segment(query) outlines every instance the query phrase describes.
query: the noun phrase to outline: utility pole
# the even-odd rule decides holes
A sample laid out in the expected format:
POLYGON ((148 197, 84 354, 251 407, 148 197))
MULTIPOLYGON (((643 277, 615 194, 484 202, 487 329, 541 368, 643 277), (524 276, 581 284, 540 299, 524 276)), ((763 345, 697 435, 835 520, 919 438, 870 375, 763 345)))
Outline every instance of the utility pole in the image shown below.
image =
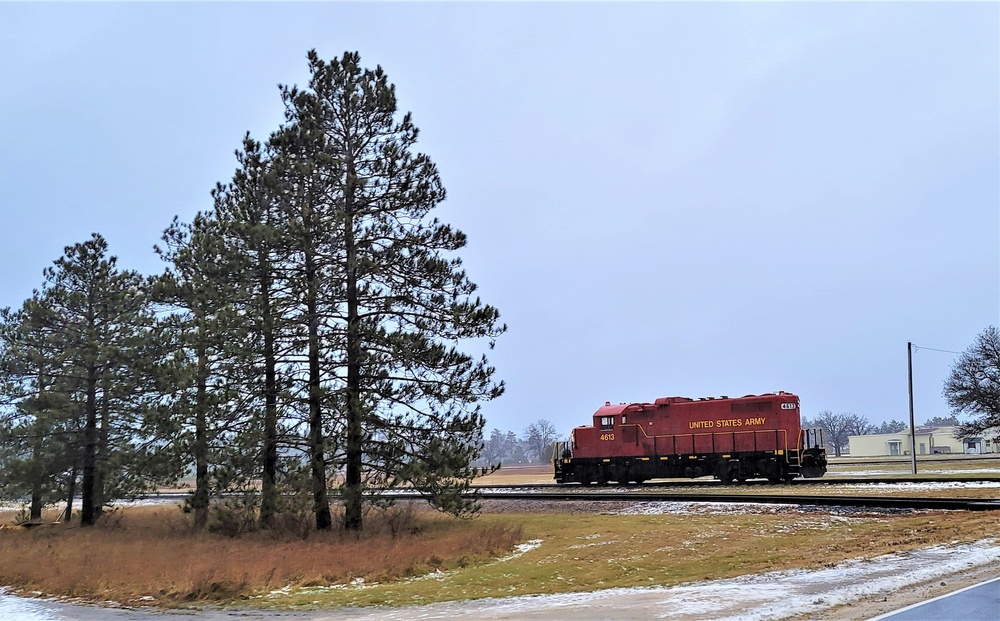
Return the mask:
POLYGON ((909 407, 911 445, 911 460, 912 474, 917 474, 915 431, 913 397, 912 359, 912 342, 907 342, 908 368, 909 407))

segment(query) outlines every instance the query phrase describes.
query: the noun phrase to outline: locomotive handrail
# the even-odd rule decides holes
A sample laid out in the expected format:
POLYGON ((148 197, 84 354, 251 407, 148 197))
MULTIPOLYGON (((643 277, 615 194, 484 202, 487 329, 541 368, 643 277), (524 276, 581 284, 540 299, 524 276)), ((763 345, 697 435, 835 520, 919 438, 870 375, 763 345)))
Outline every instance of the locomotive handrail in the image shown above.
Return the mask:
MULTIPOLYGON (((712 452, 716 452, 715 437, 725 434, 714 432, 710 432, 694 434, 659 434, 649 435, 643 426, 635 423, 621 425, 621 428, 630 427, 642 432, 644 438, 653 440, 654 452, 657 448, 656 440, 670 438, 672 442, 672 453, 677 454, 677 437, 692 437, 691 453, 697 453, 693 438, 700 436, 711 436, 712 452)), ((787 430, 781 429, 774 429, 770 430, 758 430, 736 431, 730 432, 733 450, 736 450, 736 434, 753 434, 753 450, 758 452, 758 434, 774 433, 774 444, 775 450, 782 450, 786 455, 790 453, 787 430)), ((635 443, 638 447, 639 443, 637 432, 635 443)), ((800 429, 800 439, 802 432, 800 429)))

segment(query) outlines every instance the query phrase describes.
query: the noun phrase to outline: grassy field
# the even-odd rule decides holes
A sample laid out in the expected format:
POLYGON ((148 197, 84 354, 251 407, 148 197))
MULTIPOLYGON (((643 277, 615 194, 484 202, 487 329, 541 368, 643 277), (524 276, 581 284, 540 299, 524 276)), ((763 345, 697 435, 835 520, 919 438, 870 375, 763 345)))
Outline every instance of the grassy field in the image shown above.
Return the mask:
MULTIPOLYGON (((399 605, 482 597, 589 591, 605 588, 677 584, 782 569, 806 569, 830 566, 840 561, 939 544, 980 541, 1000 535, 1000 512, 867 512, 745 505, 708 508, 700 505, 562 502, 541 505, 525 501, 487 501, 478 520, 454 520, 415 502, 368 514, 363 535, 337 532, 301 536, 258 533, 235 538, 191 531, 190 516, 171 506, 135 507, 113 511, 96 528, 82 529, 72 524, 40 526, 30 530, 9 526, 17 511, 0 509, 0 583, 24 593, 40 593, 91 600, 173 607, 216 603, 275 608, 399 605)), ((898 487, 844 486, 783 486, 780 493, 997 497, 997 487, 921 489, 920 485, 898 487)), ((552 481, 548 467, 499 470, 481 483, 488 485, 552 481)), ((773 486, 729 486, 712 492, 775 493, 773 486)), ((976 468, 1000 467, 1000 460, 976 461, 976 468)), ((970 469, 964 462, 941 462, 957 470, 970 469)), ((704 490, 677 488, 694 494, 704 490)))
POLYGON ((180 607, 211 603, 282 609, 349 606, 400 605, 483 597, 590 591, 604 588, 677 584, 782 569, 811 569, 831 566, 839 561, 940 544, 975 542, 1000 534, 1000 515, 996 512, 873 512, 801 510, 784 507, 732 506, 724 510, 668 505, 664 513, 636 514, 639 505, 622 501, 595 506, 582 502, 559 502, 545 506, 515 501, 488 501, 478 520, 453 520, 414 503, 382 516, 370 515, 366 532, 360 537, 341 532, 314 534, 305 539, 256 534, 235 539, 190 531, 186 516, 174 507, 129 508, 90 530, 65 526, 0 529, 0 582, 24 593, 42 593, 100 601, 180 607))
POLYGON ((264 598, 261 604, 283 607, 397 605, 482 597, 589 591, 606 588, 669 585, 782 569, 827 567, 845 559, 865 557, 940 543, 976 541, 999 532, 1000 515, 931 513, 902 515, 869 514, 848 516, 823 513, 805 514, 783 511, 741 514, 594 515, 591 511, 568 514, 561 511, 483 516, 482 520, 519 524, 531 544, 520 556, 404 581, 285 592, 264 598))

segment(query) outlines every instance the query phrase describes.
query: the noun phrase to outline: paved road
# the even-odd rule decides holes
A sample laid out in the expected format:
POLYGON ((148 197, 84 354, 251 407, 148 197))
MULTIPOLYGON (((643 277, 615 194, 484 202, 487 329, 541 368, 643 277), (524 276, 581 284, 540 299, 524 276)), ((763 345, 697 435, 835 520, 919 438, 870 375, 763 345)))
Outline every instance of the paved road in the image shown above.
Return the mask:
POLYGON ((870 621, 944 621, 948 620, 975 621, 1000 621, 1000 577, 940 597, 871 619, 870 621))

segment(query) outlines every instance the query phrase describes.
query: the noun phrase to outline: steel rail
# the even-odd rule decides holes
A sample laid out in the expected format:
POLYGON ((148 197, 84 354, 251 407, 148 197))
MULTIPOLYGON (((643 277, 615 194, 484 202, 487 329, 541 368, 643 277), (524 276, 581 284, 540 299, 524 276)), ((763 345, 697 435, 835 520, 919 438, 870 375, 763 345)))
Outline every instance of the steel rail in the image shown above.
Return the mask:
POLYGON ((829 506, 843 506, 875 508, 922 509, 939 509, 981 511, 986 510, 1000 510, 1000 501, 992 500, 961 498, 926 498, 851 496, 750 495, 716 494, 653 493, 641 492, 567 492, 558 493, 550 492, 537 492, 533 493, 515 492, 500 493, 486 492, 480 493, 480 498, 493 500, 568 501, 600 502, 605 501, 655 502, 774 504, 829 506))
MULTIPOLYGON (((735 504, 777 504, 825 506, 841 506, 875 508, 959 510, 979 511, 1000 510, 1000 500, 968 498, 941 498, 866 496, 826 496, 804 495, 684 493, 640 491, 628 491, 574 487, 568 487, 558 491, 477 491, 479 498, 485 500, 570 501, 599 502, 613 501, 644 502, 724 503, 735 504)), ((190 496, 190 492, 162 492, 145 496, 147 500, 180 501, 190 496)), ((423 498, 418 492, 397 490, 393 492, 378 495, 382 499, 410 500, 423 498)), ((339 494, 332 492, 331 499, 340 498, 339 494)), ((495 486, 494 490, 505 489, 495 486)))
MULTIPOLYGON (((726 486, 720 481, 713 479, 682 479, 678 480, 663 479, 641 484, 618 484, 603 486, 585 486, 578 483, 559 484, 555 483, 537 483, 497 485, 478 484, 471 486, 473 490, 485 493, 494 490, 565 490, 571 493, 577 493, 570 490, 590 490, 597 491, 614 489, 619 490, 654 490, 664 488, 714 488, 726 486)), ((967 477, 933 478, 905 476, 907 477, 881 478, 828 477, 813 479, 796 479, 789 483, 771 483, 764 479, 754 479, 741 483, 732 483, 727 486, 766 486, 778 489, 786 489, 793 487, 848 484, 852 485, 926 483, 1000 483, 1000 476, 992 477, 967 477)), ((194 490, 178 490, 140 496, 144 499, 158 499, 165 500, 173 498, 185 499, 192 494, 194 490)), ((337 495, 337 489, 329 489, 328 494, 337 495)), ((223 495, 236 496, 237 492, 223 495)))
MULTIPOLYGON (((859 477, 829 477, 805 479, 795 479, 790 483, 771 483, 765 479, 752 479, 742 483, 730 483, 731 486, 741 485, 752 486, 772 486, 777 488, 817 485, 856 484, 943 483, 970 483, 987 482, 1000 483, 1000 476, 924 477, 915 477, 909 475, 898 477, 863 478, 859 477)), ((648 488, 671 487, 717 487, 725 485, 720 481, 715 479, 660 479, 642 484, 613 485, 613 487, 648 488)), ((480 483, 472 486, 481 489, 565 489, 570 488, 585 489, 598 486, 584 486, 578 483, 569 483, 565 484, 549 483, 494 485, 480 483)))

